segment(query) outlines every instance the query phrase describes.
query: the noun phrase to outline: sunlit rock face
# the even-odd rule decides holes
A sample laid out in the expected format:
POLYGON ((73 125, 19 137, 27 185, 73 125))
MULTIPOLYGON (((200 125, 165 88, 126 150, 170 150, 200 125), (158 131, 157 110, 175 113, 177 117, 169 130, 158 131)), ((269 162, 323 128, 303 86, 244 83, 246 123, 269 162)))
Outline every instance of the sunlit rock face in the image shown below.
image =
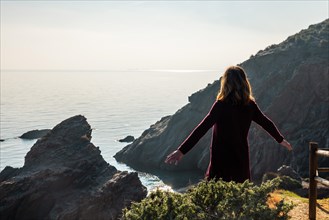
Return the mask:
MULTIPOLYGON (((329 32, 329 19, 323 22, 312 26, 288 38, 283 42, 277 45, 272 45, 266 48, 239 65, 246 70, 251 83, 256 101, 265 114, 272 119, 285 137, 294 146, 294 152, 289 152, 278 144, 263 130, 258 125, 252 124, 249 134, 250 158, 253 179, 258 179, 266 172, 277 170, 281 165, 290 165, 303 177, 307 177, 308 167, 308 141, 317 141, 321 147, 329 146, 329 94, 328 90, 329 84, 329 44, 328 40, 329 32)), ((136 169, 150 172, 160 175, 164 171, 172 171, 172 174, 193 170, 201 176, 206 169, 209 161, 209 149, 211 137, 210 130, 185 157, 178 166, 171 166, 164 163, 165 157, 171 152, 176 149, 208 112, 216 97, 219 87, 219 81, 217 80, 203 89, 189 96, 189 103, 177 111, 174 115, 165 117, 153 125, 131 144, 127 146, 114 156, 118 161, 123 162, 136 169)), ((328 160, 319 160, 320 165, 329 167, 328 160)))
POLYGON ((146 196, 146 189, 141 183, 136 173, 121 172, 106 162, 100 154, 100 150, 91 143, 91 128, 84 116, 75 116, 62 122, 56 126, 45 136, 38 140, 27 154, 25 158, 25 165, 21 168, 6 167, 0 174, 0 215, 2 220, 11 219, 117 219, 120 215, 123 208, 129 205, 133 201, 139 201, 146 196))

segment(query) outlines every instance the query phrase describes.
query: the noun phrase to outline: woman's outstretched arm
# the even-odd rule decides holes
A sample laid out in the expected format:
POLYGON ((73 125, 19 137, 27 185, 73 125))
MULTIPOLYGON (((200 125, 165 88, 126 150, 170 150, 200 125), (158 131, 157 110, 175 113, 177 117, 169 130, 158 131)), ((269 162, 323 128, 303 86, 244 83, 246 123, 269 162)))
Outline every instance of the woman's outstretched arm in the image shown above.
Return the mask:
POLYGON ((185 140, 179 147, 179 148, 167 156, 165 162, 170 164, 174 163, 177 164, 178 162, 183 156, 185 154, 194 147, 194 146, 206 133, 215 123, 217 119, 218 113, 217 109, 219 108, 219 103, 218 101, 213 104, 213 105, 211 109, 207 115, 205 117, 199 124, 190 134, 185 140))
POLYGON ((176 150, 174 151, 168 155, 165 161, 165 163, 172 164, 173 164, 177 165, 180 160, 181 160, 184 155, 183 154, 180 150, 176 150))
POLYGON ((267 117, 261 111, 256 103, 254 103, 255 106, 255 110, 253 116, 253 121, 254 121, 267 131, 275 140, 283 146, 287 148, 289 151, 292 150, 292 147, 289 142, 285 140, 283 136, 276 127, 274 123, 267 117))

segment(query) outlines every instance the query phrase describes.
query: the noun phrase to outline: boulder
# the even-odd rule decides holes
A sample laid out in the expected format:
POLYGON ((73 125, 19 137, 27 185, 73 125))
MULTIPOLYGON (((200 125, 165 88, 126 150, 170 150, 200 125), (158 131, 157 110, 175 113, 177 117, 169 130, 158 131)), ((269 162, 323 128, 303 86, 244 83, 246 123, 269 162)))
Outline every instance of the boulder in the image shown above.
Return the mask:
POLYGON ((284 165, 280 167, 277 171, 278 175, 283 176, 287 176, 291 178, 300 182, 302 181, 302 179, 298 173, 292 168, 290 166, 284 165))
POLYGON ((265 182, 276 178, 280 180, 280 183, 278 187, 279 189, 283 189, 293 191, 300 190, 303 188, 301 180, 297 180, 292 178, 289 176, 281 175, 277 173, 267 172, 269 173, 265 173, 262 178, 262 182, 265 182))
POLYGON ((44 136, 49 132, 50 132, 50 129, 44 129, 40 130, 32 130, 25 133, 20 136, 19 138, 24 139, 36 139, 40 138, 44 136))
POLYGON ((78 115, 61 122, 43 137, 36 142, 26 156, 24 166, 21 168, 6 167, 0 174, 0 215, 2 220, 23 219, 116 219, 120 217, 122 209, 130 205, 132 201, 139 201, 145 197, 147 192, 145 187, 141 183, 136 173, 121 172, 106 162, 101 155, 99 148, 94 146, 91 142, 91 127, 87 122, 85 117, 78 115))
POLYGON ((121 142, 128 142, 126 143, 133 142, 135 140, 134 136, 129 135, 124 138, 117 141, 121 142))
MULTIPOLYGON (((289 152, 277 143, 262 129, 253 123, 249 133, 250 157, 252 175, 253 179, 261 179, 265 172, 274 172, 284 164, 290 165, 303 177, 308 177, 308 142, 313 141, 319 142, 319 146, 328 146, 329 120, 328 114, 329 108, 329 94, 328 90, 329 74, 329 58, 328 49, 329 19, 312 26, 290 37, 278 45, 272 45, 266 48, 239 65, 245 69, 251 82, 257 103, 267 116, 272 119, 282 133, 294 148, 293 152, 289 152)), ((211 138, 210 130, 182 160, 178 166, 167 165, 163 162, 168 154, 176 149, 208 112, 214 102, 220 86, 218 79, 205 88, 191 95, 188 103, 171 116, 164 117, 142 133, 134 142, 126 146, 114 156, 117 161, 125 163, 135 169, 155 174, 160 176, 162 171, 169 171, 180 176, 180 172, 193 171, 200 174, 200 178, 207 168, 209 161, 209 149, 211 138)), ((328 160, 319 160, 320 166, 329 167, 328 160)))

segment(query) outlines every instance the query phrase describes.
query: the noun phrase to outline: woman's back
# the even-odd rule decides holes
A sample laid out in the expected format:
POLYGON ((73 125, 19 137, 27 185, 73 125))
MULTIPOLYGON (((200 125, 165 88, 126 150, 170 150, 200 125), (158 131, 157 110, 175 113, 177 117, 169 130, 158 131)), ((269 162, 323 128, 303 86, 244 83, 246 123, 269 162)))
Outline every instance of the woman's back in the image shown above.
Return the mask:
POLYGON ((218 114, 218 118, 213 129, 218 131, 218 138, 224 142, 230 143, 244 143, 247 138, 249 128, 251 123, 253 112, 253 104, 249 103, 245 105, 233 105, 229 103, 226 103, 222 101, 217 101, 219 106, 216 114, 218 114))
POLYGON ((237 66, 233 66, 226 70, 221 80, 221 87, 216 101, 209 112, 201 122, 192 132, 179 147, 179 148, 167 157, 166 162, 171 163, 172 161, 176 163, 182 158, 183 154, 187 153, 212 126, 213 130, 212 140, 210 148, 210 163, 206 175, 208 179, 215 178, 221 178, 226 181, 231 181, 242 182, 250 178, 249 157, 249 148, 247 139, 251 121, 254 121, 261 126, 279 143, 291 150, 291 146, 283 137, 275 126, 273 122, 263 114, 254 100, 250 84, 243 69, 237 66))

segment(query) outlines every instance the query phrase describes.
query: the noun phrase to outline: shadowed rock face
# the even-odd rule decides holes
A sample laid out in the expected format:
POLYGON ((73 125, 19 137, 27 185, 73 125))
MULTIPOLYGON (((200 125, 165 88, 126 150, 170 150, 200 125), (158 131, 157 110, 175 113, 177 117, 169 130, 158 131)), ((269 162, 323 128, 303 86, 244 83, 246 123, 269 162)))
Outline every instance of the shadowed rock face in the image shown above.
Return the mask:
POLYGON ((136 173, 130 173, 117 171, 116 168, 107 163, 100 154, 100 150, 90 142, 91 136, 91 129, 84 116, 75 116, 64 121, 56 126, 44 137, 38 140, 27 154, 25 158, 25 165, 21 168, 6 167, 0 174, 0 215, 2 220, 9 219, 117 219, 120 215, 123 208, 130 205, 131 201, 139 201, 146 196, 146 189, 141 183, 136 173))
POLYGON ((41 130, 35 130, 29 131, 25 133, 20 136, 21 139, 35 139, 40 138, 46 135, 50 130, 51 129, 43 129, 41 130))
MULTIPOLYGON (((329 83, 329 67, 328 63, 329 57, 329 44, 328 40, 329 30, 329 19, 321 23, 313 25, 297 34, 290 37, 280 44, 271 46, 259 52, 246 61, 240 64, 246 71, 251 82, 256 100, 260 107, 275 123, 286 139, 290 141, 294 148, 294 152, 290 153, 278 144, 265 132, 258 125, 252 124, 249 134, 250 159, 253 178, 259 179, 265 172, 274 171, 284 164, 292 166, 301 176, 306 177, 308 170, 308 141, 318 141, 320 146, 329 146, 329 118, 328 114, 329 102, 329 95, 328 91, 329 83)), ((193 170, 197 173, 204 173, 208 165, 209 159, 209 149, 211 137, 211 130, 206 134, 190 152, 186 155, 178 166, 172 166, 164 164, 165 156, 176 149, 208 112, 216 97, 219 87, 219 81, 216 81, 189 97, 189 103, 177 111, 174 115, 165 117, 153 125, 131 144, 127 146, 114 156, 118 161, 123 162, 136 169, 161 174, 164 170, 179 172, 193 170)), ((321 166, 329 166, 328 160, 319 160, 321 166)))

